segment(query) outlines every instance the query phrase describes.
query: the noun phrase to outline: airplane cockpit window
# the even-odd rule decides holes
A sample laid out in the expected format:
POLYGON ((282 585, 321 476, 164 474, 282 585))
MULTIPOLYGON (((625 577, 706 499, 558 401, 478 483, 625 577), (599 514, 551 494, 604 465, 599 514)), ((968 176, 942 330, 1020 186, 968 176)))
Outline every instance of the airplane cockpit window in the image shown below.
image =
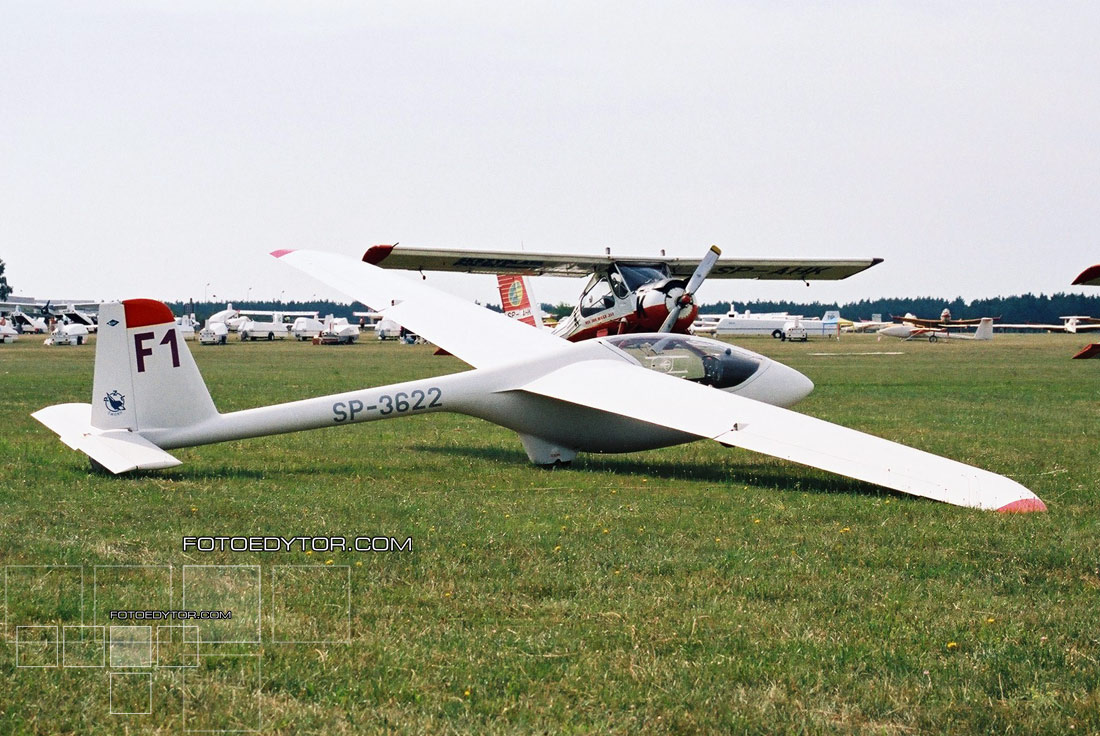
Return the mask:
POLYGON ((583 294, 580 301, 580 315, 587 317, 613 307, 615 303, 611 285, 606 275, 593 282, 583 294))
POLYGON ((628 288, 633 291, 645 284, 670 278, 668 268, 665 264, 654 265, 617 263, 616 267, 622 276, 628 288))
POLYGON ((608 276, 612 290, 616 296, 622 299, 627 297, 630 291, 625 281, 618 271, 613 268, 608 271, 608 276))
POLYGON ((718 341, 683 335, 622 335, 607 337, 604 341, 624 351, 646 368, 721 389, 737 386, 752 377, 760 367, 759 356, 718 341))

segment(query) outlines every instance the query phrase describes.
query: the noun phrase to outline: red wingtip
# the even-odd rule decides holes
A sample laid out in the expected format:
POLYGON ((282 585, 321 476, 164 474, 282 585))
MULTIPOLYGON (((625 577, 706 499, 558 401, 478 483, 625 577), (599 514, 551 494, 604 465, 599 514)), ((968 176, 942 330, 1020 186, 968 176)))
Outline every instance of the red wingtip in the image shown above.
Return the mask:
POLYGON ((1088 268, 1075 278, 1072 285, 1100 285, 1100 265, 1095 265, 1088 268))
POLYGON ((1040 498, 1035 497, 1016 500, 996 510, 1000 513, 1020 513, 1045 512, 1047 508, 1040 498))
POLYGON ((280 249, 271 252, 270 255, 276 258, 280 258, 290 253, 294 252, 294 249, 280 249))
POLYGON ((367 250, 362 257, 362 261, 375 266, 389 256, 395 245, 374 245, 367 250))

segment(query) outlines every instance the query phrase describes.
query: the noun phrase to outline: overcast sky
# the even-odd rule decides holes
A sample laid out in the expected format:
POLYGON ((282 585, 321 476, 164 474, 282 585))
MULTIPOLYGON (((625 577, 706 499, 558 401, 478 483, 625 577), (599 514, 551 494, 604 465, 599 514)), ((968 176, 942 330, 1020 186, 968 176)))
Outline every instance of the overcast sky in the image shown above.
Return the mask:
MULTIPOLYGON (((0 0, 0 254, 16 294, 42 297, 203 299, 337 297, 336 293, 265 255, 272 249, 309 247, 358 255, 372 243, 593 253, 700 255, 714 242, 730 257, 883 257, 885 264, 840 283, 711 281, 700 292, 700 300, 775 298, 834 300, 923 295, 973 297, 1068 290, 1071 279, 1100 256, 1100 3, 985 3, 569 2, 302 2, 0 0)), ((495 301, 492 277, 432 277, 433 282, 469 297, 495 301)), ((534 286, 542 301, 574 300, 581 282, 541 277, 534 286)))

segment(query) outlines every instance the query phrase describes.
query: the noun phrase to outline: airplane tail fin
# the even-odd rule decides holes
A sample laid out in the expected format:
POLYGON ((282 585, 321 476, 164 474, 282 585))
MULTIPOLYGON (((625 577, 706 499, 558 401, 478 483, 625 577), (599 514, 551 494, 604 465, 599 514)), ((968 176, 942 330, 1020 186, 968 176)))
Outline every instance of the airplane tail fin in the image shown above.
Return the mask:
POLYGON ((525 276, 519 275, 497 275, 500 297, 504 312, 507 316, 530 325, 541 328, 542 326, 541 311, 532 303, 530 288, 525 276))
POLYGON ((47 407, 31 415, 60 435, 65 443, 84 452, 112 472, 170 467, 180 462, 147 439, 149 434, 161 430, 190 426, 218 416, 206 386, 176 324, 171 310, 162 302, 146 299, 101 304, 91 405, 66 404, 47 407))
POLYGON ((987 317, 981 319, 978 327, 975 333, 974 340, 991 340, 993 336, 993 319, 987 317))

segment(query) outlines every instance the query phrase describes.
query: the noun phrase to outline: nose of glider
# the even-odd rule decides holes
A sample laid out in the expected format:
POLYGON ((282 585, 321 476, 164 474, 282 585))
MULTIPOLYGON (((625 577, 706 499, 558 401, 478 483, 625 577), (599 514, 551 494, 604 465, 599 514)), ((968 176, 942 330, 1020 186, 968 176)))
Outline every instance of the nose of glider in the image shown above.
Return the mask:
POLYGON ((912 329, 904 325, 894 325, 877 330, 877 334, 892 337, 908 337, 912 329))
POLYGON ((779 384, 777 390, 779 398, 777 405, 783 407, 790 407, 802 400, 812 392, 814 388, 813 382, 803 374, 788 366, 776 363, 771 366, 770 373, 779 369, 775 380, 779 384))
POLYGON ((799 402, 813 391, 814 385, 812 381, 795 369, 774 361, 767 361, 760 373, 746 385, 733 389, 735 393, 779 407, 787 408, 799 402))

